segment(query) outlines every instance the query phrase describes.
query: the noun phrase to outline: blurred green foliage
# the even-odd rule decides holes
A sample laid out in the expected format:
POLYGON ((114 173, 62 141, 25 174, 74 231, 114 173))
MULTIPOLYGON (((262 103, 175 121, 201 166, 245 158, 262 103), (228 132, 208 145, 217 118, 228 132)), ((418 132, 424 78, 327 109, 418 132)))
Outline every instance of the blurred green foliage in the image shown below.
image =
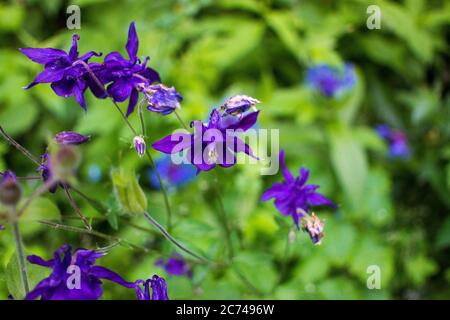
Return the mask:
MULTIPOLYGON (((140 39, 139 56, 151 55, 150 66, 159 71, 164 83, 175 86, 183 95, 182 116, 186 120, 205 119, 212 106, 217 106, 230 94, 245 93, 261 100, 260 128, 280 128, 280 146, 286 150, 288 167, 296 173, 302 164, 311 170, 311 181, 321 185, 321 192, 340 205, 336 213, 321 208, 316 212, 326 220, 325 237, 322 246, 313 246, 305 233, 297 231, 294 243, 286 246, 292 222, 278 213, 272 203, 260 203, 262 191, 281 176, 260 176, 258 167, 247 165, 219 171, 224 204, 235 231, 232 240, 236 253, 231 267, 214 267, 191 260, 194 272, 193 278, 167 276, 170 298, 222 298, 329 299, 450 298, 450 89, 450 2, 434 0, 373 1, 217 0, 114 1, 100 0, 70 1, 81 6, 80 51, 123 51, 129 22, 135 21, 140 39), (345 61, 352 61, 357 69, 357 86, 340 99, 325 99, 309 88, 304 81, 306 68, 315 63, 341 64, 345 61), (387 148, 372 129, 380 122, 405 131, 409 138, 412 156, 409 160, 392 160, 386 157, 387 148), (366 9, 371 3, 379 5, 382 17, 381 30, 368 30, 366 9), (381 269, 381 290, 369 290, 366 285, 368 265, 378 265, 381 269)), ((126 179, 136 189, 139 206, 146 204, 149 212, 161 222, 166 220, 161 192, 151 189, 148 180, 148 164, 130 149, 132 136, 108 100, 98 100, 87 93, 88 112, 84 113, 73 100, 57 97, 47 85, 40 85, 28 91, 22 90, 41 69, 17 51, 19 47, 56 47, 66 49, 70 46, 72 32, 65 27, 68 2, 60 0, 24 0, 0 2, 0 124, 16 139, 36 155, 44 153, 47 138, 62 130, 73 130, 92 135, 92 141, 82 146, 83 160, 77 187, 106 205, 109 212, 103 212, 75 194, 76 201, 98 231, 120 237, 149 251, 116 246, 100 263, 120 273, 127 279, 148 278, 154 273, 166 275, 153 264, 161 256, 168 256, 176 249, 140 216, 123 215, 115 198, 113 182, 126 179), (121 177, 109 171, 118 167, 138 174, 141 190, 134 177, 121 177)), ((214 213, 217 208, 210 173, 202 173, 191 183, 169 195, 175 214, 172 234, 187 247, 216 261, 223 260, 226 252, 221 226, 214 213)), ((78 247, 94 248, 111 244, 101 238, 54 229, 38 223, 39 219, 59 220, 64 224, 81 226, 60 189, 55 195, 46 194, 34 202, 21 221, 27 252, 50 258, 54 250, 66 242, 78 247)), ((6 283, 5 278, 16 279, 13 237, 8 227, 0 233, 0 299, 20 289, 14 281, 6 283)), ((35 175, 35 165, 2 140, 0 146, 0 171, 10 168, 20 176, 35 175)), ((155 141, 178 127, 176 118, 147 113, 145 119, 150 141, 155 141)), ((104 298, 125 299, 134 298, 134 292, 107 283, 104 298)), ((37 186, 36 180, 23 183, 25 194, 29 195, 37 186)), ((133 114, 130 121, 137 126, 139 119, 133 114)))

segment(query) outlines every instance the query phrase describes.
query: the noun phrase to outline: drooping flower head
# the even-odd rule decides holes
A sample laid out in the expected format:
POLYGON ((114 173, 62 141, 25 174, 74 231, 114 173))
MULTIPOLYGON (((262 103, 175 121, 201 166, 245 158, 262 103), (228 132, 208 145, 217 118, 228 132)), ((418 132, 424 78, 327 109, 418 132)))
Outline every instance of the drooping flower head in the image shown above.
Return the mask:
POLYGON ((0 181, 0 203, 10 206, 14 206, 18 203, 20 199, 22 194, 20 185, 17 181, 15 174, 12 171, 8 170, 2 174, 0 181))
MULTIPOLYGON (((178 188, 188 183, 193 180, 196 176, 196 169, 192 164, 188 163, 180 163, 180 164, 173 162, 170 155, 164 155, 155 161, 155 167, 167 188, 171 190, 178 188)), ((154 170, 155 169, 150 169, 149 174, 150 182, 154 188, 160 189, 161 187, 158 179, 154 170)))
POLYGON ((86 68, 80 64, 75 63, 81 61, 85 63, 93 56, 99 56, 102 54, 91 51, 79 57, 77 42, 80 38, 78 35, 73 35, 72 41, 72 45, 68 53, 62 50, 53 48, 23 48, 18 49, 31 60, 36 63, 44 65, 44 70, 36 77, 32 83, 25 87, 26 90, 40 83, 50 83, 53 90, 57 95, 66 98, 72 95, 80 106, 86 110, 86 105, 84 97, 84 93, 88 86, 88 80, 86 68))
POLYGON ((55 135, 55 141, 57 144, 64 145, 79 145, 87 142, 91 139, 89 138, 91 137, 83 135, 76 132, 66 131, 62 131, 64 132, 60 132, 55 135))
POLYGON ((175 254, 166 260, 166 261, 162 258, 158 259, 155 264, 156 266, 161 267, 167 272, 167 274, 175 276, 183 276, 192 277, 192 271, 190 267, 185 260, 180 254, 175 254))
POLYGON ((313 66, 308 69, 306 79, 309 85, 320 92, 327 97, 335 97, 352 88, 356 82, 356 75, 353 64, 346 63, 343 70, 326 64, 320 64, 313 66))
POLYGON ((320 187, 317 185, 306 184, 309 177, 309 171, 305 168, 300 168, 300 176, 294 177, 285 165, 284 151, 281 149, 279 159, 284 178, 283 182, 274 183, 272 186, 263 193, 261 200, 264 201, 274 198, 276 207, 283 215, 292 217, 297 227, 299 227, 299 220, 305 217, 305 215, 311 207, 325 205, 333 208, 337 207, 328 199, 316 191, 320 187))
POLYGON ((410 151, 407 137, 404 132, 397 130, 392 129, 388 126, 384 124, 381 124, 376 127, 377 134, 389 145, 389 156, 393 158, 409 158, 410 154, 410 151))
POLYGON ((167 290, 167 286, 164 278, 155 275, 150 279, 145 280, 147 281, 142 280, 138 280, 135 287, 136 293, 138 300, 169 300, 167 290), (151 289, 151 295, 150 292, 150 287, 151 289))
POLYGON ((255 105, 260 103, 260 101, 256 99, 249 96, 243 95, 237 95, 229 98, 224 102, 221 108, 225 113, 232 115, 240 115, 244 113, 250 109, 255 107, 255 105))
POLYGON ((320 244, 322 239, 324 236, 324 222, 317 217, 313 212, 311 216, 306 214, 304 218, 303 217, 301 221, 303 230, 308 233, 313 243, 313 244, 318 245, 320 244))
MULTIPOLYGON (((160 82, 160 77, 156 71, 146 66, 150 57, 145 58, 144 62, 141 62, 137 55, 139 43, 134 21, 130 25, 128 33, 128 40, 126 44, 126 49, 128 56, 127 60, 118 52, 112 52, 106 55, 104 61, 103 65, 95 67, 94 72, 101 82, 104 84, 110 83, 107 88, 108 94, 117 102, 122 102, 130 98, 126 115, 128 116, 134 111, 139 95, 137 87, 142 84, 149 85, 155 82, 160 82)), ((104 94, 101 92, 96 94, 98 96, 104 94)))
POLYGON ((146 85, 142 83, 137 86, 138 90, 143 92, 148 104, 147 109, 153 112, 159 113, 163 115, 167 115, 173 112, 178 108, 180 108, 180 104, 182 100, 182 97, 177 91, 174 87, 168 87, 162 84, 150 85, 146 85))
POLYGON ((223 117, 221 113, 218 109, 213 109, 210 115, 209 122, 205 124, 201 120, 193 121, 190 126, 194 128, 194 133, 192 134, 181 132, 177 132, 162 139, 156 142, 152 145, 154 149, 167 154, 177 153, 186 150, 188 159, 191 163, 197 167, 197 174, 201 171, 208 171, 214 168, 218 165, 225 168, 233 166, 237 162, 236 155, 239 152, 243 152, 252 157, 255 157, 250 147, 242 140, 237 136, 237 132, 245 132, 256 123, 259 111, 251 113, 241 118, 233 117, 233 121, 226 121, 227 117, 223 117))
POLYGON ((118 274, 104 267, 95 265, 97 260, 106 254, 105 253, 91 250, 82 249, 78 249, 72 254, 70 245, 65 245, 55 251, 53 259, 45 260, 38 256, 33 255, 26 257, 30 263, 35 264, 52 269, 50 276, 39 282, 36 286, 26 297, 27 300, 32 300, 40 297, 43 300, 96 300, 100 298, 103 292, 102 285, 102 280, 109 280, 127 288, 135 288, 136 284, 133 282, 127 282, 118 274))

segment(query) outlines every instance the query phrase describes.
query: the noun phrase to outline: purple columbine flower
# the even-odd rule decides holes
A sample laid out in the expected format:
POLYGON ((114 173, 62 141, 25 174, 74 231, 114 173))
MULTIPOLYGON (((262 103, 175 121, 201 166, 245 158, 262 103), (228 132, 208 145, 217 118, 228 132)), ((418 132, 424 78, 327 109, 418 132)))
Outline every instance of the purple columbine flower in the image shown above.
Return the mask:
POLYGON ((142 157, 145 153, 146 149, 146 145, 145 141, 142 136, 137 136, 133 138, 133 144, 136 151, 139 157, 142 157))
POLYGON ((80 64, 74 62, 81 61, 85 63, 93 56, 101 56, 101 53, 97 53, 93 51, 88 52, 80 57, 78 52, 77 41, 81 38, 77 35, 73 35, 72 45, 68 53, 62 50, 53 48, 24 48, 18 49, 32 61, 45 66, 43 71, 36 77, 32 83, 25 87, 26 90, 40 83, 51 83, 51 87, 58 96, 66 97, 73 96, 81 107, 86 111, 86 105, 84 97, 84 93, 87 88, 88 84, 87 70, 80 64))
POLYGON ((78 133, 77 132, 63 131, 64 132, 60 132, 55 135, 55 141, 57 144, 66 145, 79 145, 84 143, 90 140, 90 136, 86 136, 78 133))
POLYGON ((6 230, 5 229, 4 225, 1 225, 0 223, 0 231, 6 230))
POLYGON ((281 150, 279 157, 280 163, 284 178, 284 181, 280 183, 275 183, 263 193, 261 200, 264 201, 274 198, 276 207, 284 216, 292 216, 295 224, 299 229, 299 220, 304 217, 310 208, 314 206, 320 206, 325 205, 333 208, 337 208, 331 201, 316 191, 320 187, 317 185, 310 185, 306 184, 309 177, 309 171, 305 168, 300 168, 300 177, 294 177, 285 165, 284 150, 281 150))
POLYGON ((90 250, 82 249, 78 249, 72 254, 70 245, 65 245, 54 252, 54 258, 47 261, 38 256, 33 255, 26 257, 30 263, 35 264, 52 269, 50 276, 39 282, 36 286, 26 297, 27 300, 32 300, 41 297, 42 300, 96 300, 100 298, 103 292, 101 279, 105 279, 116 283, 127 288, 136 288, 136 283, 126 281, 118 274, 104 267, 95 265, 97 259, 101 258, 106 253, 90 250))
MULTIPOLYGON (((139 97, 137 86, 141 84, 149 85, 155 82, 160 82, 160 77, 156 71, 146 66, 149 59, 147 56, 142 64, 137 55, 139 43, 134 21, 129 26, 128 39, 126 46, 126 50, 128 54, 128 59, 126 59, 118 52, 112 52, 106 55, 104 61, 103 65, 99 65, 93 66, 93 71, 103 84, 111 83, 107 89, 109 95, 117 102, 122 102, 130 98, 126 115, 129 116, 134 110, 139 97)), ((95 95, 100 96, 104 93, 98 92, 95 95)))
POLYGON ((186 150, 188 160, 197 167, 197 174, 201 171, 210 171, 218 165, 225 168, 233 166, 236 162, 236 153, 243 152, 252 157, 256 158, 248 145, 236 135, 236 131, 245 132, 256 123, 259 111, 251 113, 241 118, 234 117, 231 122, 227 117, 223 117, 218 109, 215 109, 211 112, 209 122, 206 124, 199 120, 191 122, 191 127, 194 127, 194 134, 177 132, 162 139, 156 142, 152 145, 154 149, 167 154, 171 154, 186 150))
POLYGON ((356 75, 353 64, 345 63, 344 71, 326 64, 321 64, 313 66, 308 69, 306 79, 309 85, 322 93, 325 97, 335 97, 347 90, 352 89, 356 82, 356 75))
MULTIPOLYGON (((223 104, 221 108, 225 113, 232 115, 241 115, 250 109, 255 107, 255 105, 260 103, 260 101, 256 99, 249 96, 243 95, 237 95, 227 99, 223 104)), ((257 111, 256 109, 253 111, 257 111)))
POLYGON ((152 278, 145 281, 141 280, 136 281, 136 285, 135 287, 136 293, 138 300, 169 300, 167 290, 167 286, 164 278, 160 277, 154 274, 152 278), (153 292, 150 294, 150 286, 153 292), (141 287, 142 284, 143 290, 141 287))
MULTIPOLYGON (((192 164, 188 163, 182 163, 178 164, 173 162, 170 155, 165 155, 155 161, 155 167, 163 181, 163 183, 167 184, 168 189, 171 190, 178 188, 188 183, 193 180, 196 176, 196 169, 192 164)), ((158 179, 154 170, 151 168, 149 174, 150 182, 154 188, 160 189, 161 187, 158 179)))
POLYGON ((183 276, 192 277, 192 272, 190 267, 184 259, 180 254, 175 254, 171 256, 173 257, 168 258, 166 262, 163 258, 158 259, 155 264, 156 266, 161 267, 167 272, 167 274, 175 276, 183 276))
POLYGON ((385 140, 385 142, 389 144, 389 156, 392 158, 402 158, 407 159, 410 155, 410 151, 407 137, 404 132, 397 130, 392 129, 388 126, 384 124, 380 124, 375 128, 378 134, 381 138, 385 140))
POLYGON ((163 115, 167 115, 171 113, 180 108, 180 102, 182 101, 182 97, 177 91, 174 87, 168 87, 162 84, 150 85, 146 85, 143 83, 137 85, 138 90, 143 92, 148 104, 147 109, 153 112, 159 113, 163 115))

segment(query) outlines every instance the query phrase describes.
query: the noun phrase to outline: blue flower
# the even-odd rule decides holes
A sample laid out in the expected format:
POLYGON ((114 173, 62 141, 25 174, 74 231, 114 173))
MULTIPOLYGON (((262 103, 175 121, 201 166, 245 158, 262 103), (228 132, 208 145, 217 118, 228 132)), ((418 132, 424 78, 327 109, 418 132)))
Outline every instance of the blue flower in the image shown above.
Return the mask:
POLYGON ((326 97, 335 97, 352 88, 356 82, 356 75, 353 64, 346 63, 343 70, 324 64, 320 64, 310 67, 307 72, 306 80, 310 86, 319 91, 326 97))
POLYGON ((0 180, 0 203, 10 206, 15 206, 19 202, 22 193, 21 188, 17 181, 16 175, 10 170, 6 170, 5 172, 1 174, 2 176, 0 180))
POLYGON ((279 156, 280 163, 284 178, 284 181, 280 183, 275 183, 262 194, 261 201, 266 201, 272 198, 275 198, 275 205, 282 215, 288 216, 292 217, 298 228, 300 219, 307 217, 307 213, 310 208, 314 206, 328 206, 333 208, 337 207, 328 199, 316 191, 320 187, 317 185, 312 185, 306 184, 309 177, 309 171, 305 168, 300 168, 300 177, 294 177, 285 165, 284 152, 282 149, 279 156))
POLYGON ((73 96, 81 107, 86 110, 86 105, 84 97, 84 93, 88 86, 88 80, 86 68, 80 64, 74 64, 78 61, 85 63, 93 56, 99 56, 102 54, 91 51, 79 57, 78 51, 77 42, 80 39, 78 35, 74 35, 72 41, 72 45, 68 53, 62 50, 53 48, 23 48, 18 49, 31 60, 36 63, 44 65, 44 70, 38 74, 32 83, 25 87, 26 90, 40 83, 51 83, 52 90, 59 96, 66 97, 73 96))
POLYGON ((190 267, 184 259, 180 254, 175 254, 168 258, 166 262, 163 258, 158 259, 155 264, 156 266, 164 268, 164 269, 169 275, 178 276, 183 276, 192 277, 192 272, 190 267))
POLYGON ((381 124, 376 127, 377 134, 389 145, 389 156, 392 158, 402 158, 406 159, 410 157, 410 151, 407 137, 404 132, 397 130, 392 129, 388 126, 384 124, 381 124))
MULTIPOLYGON (((172 160, 170 155, 164 155, 155 161, 156 170, 157 170, 163 181, 169 189, 173 189, 178 188, 188 183, 193 180, 196 176, 196 169, 192 164, 188 163, 175 164, 172 160)), ((149 173, 150 182, 154 188, 160 189, 160 185, 156 175, 152 168, 149 173)))
POLYGON ((55 135, 55 141, 57 144, 66 145, 79 145, 89 141, 90 140, 90 136, 85 136, 76 132, 66 131, 62 131, 64 132, 60 132, 55 135))
POLYGON ((32 300, 41 297, 42 300, 96 300, 100 298, 103 292, 101 280, 105 279, 116 283, 127 288, 134 288, 138 285, 134 282, 127 282, 118 274, 104 267, 95 265, 97 259, 101 258, 106 253, 90 250, 78 249, 72 254, 70 245, 65 245, 54 252, 54 258, 47 261, 38 256, 34 255, 28 256, 27 259, 30 263, 35 264, 52 269, 50 276, 39 282, 36 286, 26 297, 27 300, 32 300), (72 282, 72 276, 76 276, 77 271, 80 278, 72 282))

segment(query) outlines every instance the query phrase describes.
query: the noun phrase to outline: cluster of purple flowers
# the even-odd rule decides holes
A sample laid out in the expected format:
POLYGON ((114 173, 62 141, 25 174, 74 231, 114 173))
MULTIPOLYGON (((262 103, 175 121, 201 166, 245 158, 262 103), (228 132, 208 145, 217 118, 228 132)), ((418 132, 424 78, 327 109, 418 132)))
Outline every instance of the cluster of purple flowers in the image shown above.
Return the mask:
POLYGON ((80 249, 75 250, 72 255, 71 245, 64 245, 54 252, 53 259, 45 260, 38 256, 34 255, 26 257, 30 263, 52 269, 51 274, 46 278, 40 281, 36 286, 26 297, 27 301, 39 298, 43 300, 97 300, 103 295, 102 280, 107 280, 118 284, 126 288, 135 289, 138 300, 168 300, 167 287, 164 279, 154 275, 151 279, 145 280, 138 280, 134 282, 129 282, 125 280, 118 274, 107 268, 96 265, 96 260, 104 256, 104 252, 92 250, 80 249), (145 292, 142 292, 141 283, 145 285, 145 292), (149 284, 153 290, 150 296, 149 284))
MULTIPOLYGON (((72 96, 83 109, 87 110, 84 94, 88 88, 99 99, 110 97, 115 103, 128 100, 127 117, 135 110, 141 92, 147 104, 147 110, 167 116, 180 108, 182 97, 175 88, 162 84, 159 74, 147 65, 149 57, 141 61, 137 55, 139 44, 135 23, 130 23, 126 46, 127 58, 117 51, 106 54, 102 63, 90 62, 91 57, 98 57, 103 54, 92 51, 80 56, 78 52, 79 36, 74 34, 69 52, 52 48, 24 48, 19 50, 31 60, 44 66, 43 70, 25 90, 41 83, 49 83, 56 94, 66 98, 72 96)), ((244 153, 258 160, 250 146, 238 136, 256 125, 259 113, 255 106, 261 101, 246 95, 236 95, 228 99, 219 107, 212 110, 206 123, 199 120, 190 123, 193 132, 176 132, 153 143, 151 147, 167 155, 156 163, 156 170, 170 186, 177 187, 189 181, 202 171, 210 171, 217 167, 229 168, 237 164, 237 153, 244 153), (174 164, 170 156, 183 154, 189 164, 174 164)), ((27 299, 59 300, 64 299, 98 299, 103 295, 102 280, 108 280, 130 289, 134 289, 139 300, 168 300, 166 281, 156 275, 148 279, 129 282, 111 270, 95 264, 106 253, 94 250, 78 249, 73 252, 68 244, 55 251, 53 259, 45 260, 37 256, 28 256, 28 262, 52 269, 51 275, 44 279, 27 295, 27 299)), ((275 199, 275 205, 282 215, 291 216, 296 226, 307 232, 315 244, 319 244, 323 236, 324 222, 308 211, 313 207, 323 205, 336 208, 332 202, 316 191, 320 186, 306 184, 310 173, 307 169, 301 168, 299 177, 294 177, 286 167, 283 150, 279 154, 284 181, 275 184, 263 193, 261 200, 275 199)), ((308 82, 327 96, 335 96, 354 85, 355 75, 352 65, 346 65, 343 73, 324 65, 318 65, 308 72, 308 82)), ((160 259, 155 263, 170 275, 192 277, 192 269, 180 255, 173 255, 168 260, 160 259)), ((51 181, 50 191, 55 192, 58 185, 68 187, 55 176, 54 165, 58 159, 45 152, 38 170, 45 182, 51 181)), ((64 131, 55 135, 55 142, 63 148, 88 142, 91 138, 75 132, 64 131)), ((133 146, 140 157, 147 153, 144 135, 134 137, 133 146)), ((152 170, 150 177, 153 185, 160 189, 159 180, 152 170)), ((10 179, 5 172, 1 183, 10 179)))
POLYGON ((399 130, 395 130, 384 124, 381 124, 376 127, 377 134, 388 144, 389 148, 389 156, 392 158, 401 158, 406 159, 410 157, 410 151, 407 137, 405 133, 399 130))
POLYGON ((320 64, 310 67, 307 72, 306 81, 311 87, 317 90, 326 97, 335 97, 352 88, 356 82, 356 73, 353 65, 349 63, 346 63, 343 70, 326 64, 320 64))
POLYGON ((44 65, 44 69, 34 80, 31 84, 24 88, 28 89, 40 83, 49 83, 56 94, 65 98, 73 96, 83 109, 87 109, 84 94, 88 87, 97 98, 111 97, 115 102, 123 102, 129 99, 126 115, 128 116, 134 111, 139 98, 139 92, 143 93, 148 103, 147 109, 165 115, 169 114, 179 107, 182 97, 173 87, 169 88, 159 83, 161 80, 159 74, 153 69, 147 66, 149 59, 148 55, 142 62, 137 56, 139 44, 138 37, 134 22, 130 24, 126 46, 127 58, 123 57, 120 52, 112 52, 105 55, 103 63, 88 62, 94 56, 101 56, 102 54, 91 51, 79 57, 77 42, 81 37, 74 35, 72 45, 68 53, 62 50, 53 48, 21 48, 21 52, 34 62, 44 65))

